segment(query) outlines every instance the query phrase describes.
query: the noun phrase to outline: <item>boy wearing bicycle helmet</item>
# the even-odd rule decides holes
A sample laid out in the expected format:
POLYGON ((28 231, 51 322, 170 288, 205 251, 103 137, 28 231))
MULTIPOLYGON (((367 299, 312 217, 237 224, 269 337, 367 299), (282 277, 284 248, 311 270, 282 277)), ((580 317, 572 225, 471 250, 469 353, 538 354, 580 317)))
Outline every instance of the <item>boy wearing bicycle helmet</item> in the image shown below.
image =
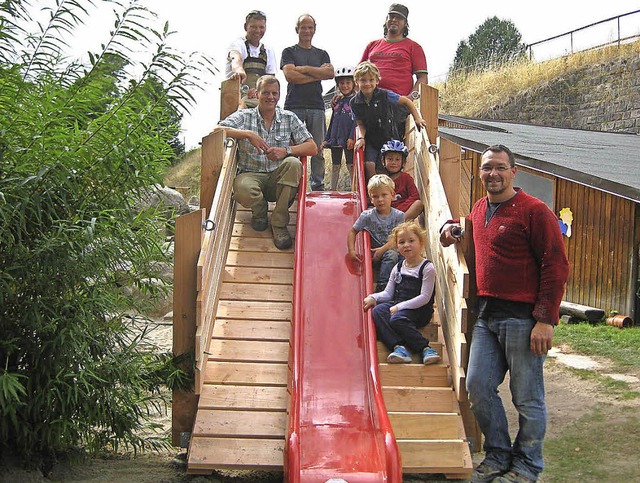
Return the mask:
POLYGON ((322 149, 331 149, 332 164, 331 183, 331 190, 335 192, 337 188, 343 152, 351 180, 353 169, 353 153, 355 126, 355 121, 353 117, 350 102, 355 94, 355 85, 352 67, 340 67, 335 70, 336 87, 342 96, 332 105, 332 114, 325 138, 321 146, 322 149))
POLYGON ((392 207, 404 212, 406 220, 411 220, 417 218, 423 210, 424 205, 421 200, 412 176, 405 172, 403 170, 408 154, 408 150, 404 143, 398 140, 392 139, 383 145, 381 149, 382 163, 386 170, 389 177, 395 182, 395 195, 392 201, 392 207))

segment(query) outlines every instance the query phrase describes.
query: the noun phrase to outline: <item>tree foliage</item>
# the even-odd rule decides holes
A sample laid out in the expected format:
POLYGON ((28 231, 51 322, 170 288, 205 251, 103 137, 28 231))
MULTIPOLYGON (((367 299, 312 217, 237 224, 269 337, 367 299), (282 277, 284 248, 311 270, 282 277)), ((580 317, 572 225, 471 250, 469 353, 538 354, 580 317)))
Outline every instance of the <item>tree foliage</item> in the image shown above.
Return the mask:
POLYGON ((526 45, 521 42, 522 35, 511 21, 499 19, 495 16, 485 20, 467 40, 460 41, 457 48, 453 64, 450 70, 451 73, 468 73, 472 71, 483 71, 491 69, 511 61, 522 58, 526 52, 526 45))
POLYGON ((88 17, 95 6, 91 0, 61 0, 32 4, 17 0, 0 2, 0 444, 26 456, 51 455, 79 445, 94 451, 124 446, 140 449, 159 440, 140 436, 140 430, 151 425, 150 414, 166 404, 160 390, 165 381, 166 360, 141 346, 142 335, 133 329, 129 314, 136 301, 121 288, 123 274, 141 289, 152 291, 157 262, 166 259, 163 233, 157 229, 157 216, 153 211, 137 212, 131 209, 139 193, 160 180, 174 153, 170 143, 178 130, 179 113, 189 108, 201 74, 212 71, 208 59, 175 51, 168 43, 171 34, 166 23, 163 30, 154 29, 155 15, 134 3, 110 2, 115 18, 109 41, 97 52, 90 52, 88 65, 65 58, 66 40, 88 17), (29 22, 41 8, 49 11, 44 23, 29 22))

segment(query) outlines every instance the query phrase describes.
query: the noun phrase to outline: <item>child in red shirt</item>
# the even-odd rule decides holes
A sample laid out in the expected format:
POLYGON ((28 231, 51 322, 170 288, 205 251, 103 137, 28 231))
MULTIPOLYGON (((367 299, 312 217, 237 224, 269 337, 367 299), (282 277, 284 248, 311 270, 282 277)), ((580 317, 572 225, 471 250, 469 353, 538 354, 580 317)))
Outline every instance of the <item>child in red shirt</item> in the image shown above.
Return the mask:
POLYGON ((395 196, 392 202, 392 207, 405 212, 405 220, 409 220, 414 219, 420 215, 424 207, 413 179, 408 173, 402 171, 408 155, 408 150, 402 141, 395 140, 390 140, 381 147, 382 162, 389 176, 395 182, 395 196))

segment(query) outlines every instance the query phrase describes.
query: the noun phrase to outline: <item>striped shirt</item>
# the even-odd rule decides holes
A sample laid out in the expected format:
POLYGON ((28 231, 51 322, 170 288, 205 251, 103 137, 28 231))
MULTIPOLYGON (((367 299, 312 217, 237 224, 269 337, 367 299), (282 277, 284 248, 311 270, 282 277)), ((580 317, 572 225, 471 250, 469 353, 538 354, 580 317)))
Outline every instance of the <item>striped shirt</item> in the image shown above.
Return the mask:
MULTIPOLYGON (((244 109, 237 111, 221 121, 218 125, 245 130, 250 130, 258 134, 271 147, 285 147, 290 145, 292 140, 294 145, 298 145, 312 137, 304 125, 294 113, 276 106, 274 119, 268 132, 258 108, 244 109)), ((261 153, 252 145, 248 139, 239 139, 238 144, 238 162, 239 172, 260 172, 267 173, 275 171, 280 164, 281 160, 270 161, 266 155, 261 153)))

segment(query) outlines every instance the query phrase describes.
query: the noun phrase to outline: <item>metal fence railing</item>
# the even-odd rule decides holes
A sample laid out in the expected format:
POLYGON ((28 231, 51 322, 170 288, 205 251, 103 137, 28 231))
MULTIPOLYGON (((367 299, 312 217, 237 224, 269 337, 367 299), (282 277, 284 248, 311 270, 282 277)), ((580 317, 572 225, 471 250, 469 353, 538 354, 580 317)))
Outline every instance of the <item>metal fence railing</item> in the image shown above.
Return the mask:
POLYGON ((530 44, 526 47, 529 58, 538 62, 579 52, 611 45, 619 45, 640 38, 640 9, 627 13, 606 19, 539 41, 530 44))

